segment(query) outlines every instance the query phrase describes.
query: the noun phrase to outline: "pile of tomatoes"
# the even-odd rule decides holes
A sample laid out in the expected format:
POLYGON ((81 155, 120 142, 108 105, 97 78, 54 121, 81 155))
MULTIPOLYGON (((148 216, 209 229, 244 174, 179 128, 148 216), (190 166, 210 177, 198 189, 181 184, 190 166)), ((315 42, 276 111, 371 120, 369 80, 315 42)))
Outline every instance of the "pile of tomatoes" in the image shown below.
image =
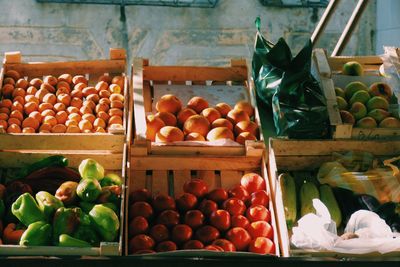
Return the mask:
POLYGON ((266 190, 266 184, 264 178, 255 173, 247 173, 241 179, 240 183, 227 191, 221 187, 209 191, 206 183, 200 179, 194 179, 186 181, 183 187, 183 193, 175 199, 169 195, 159 194, 152 197, 151 192, 145 189, 141 189, 131 192, 129 210, 129 254, 139 254, 172 251, 180 249, 202 249, 218 251, 246 251, 263 254, 275 254, 275 248, 273 240, 273 229, 271 225, 271 214, 269 210, 269 196, 266 190))

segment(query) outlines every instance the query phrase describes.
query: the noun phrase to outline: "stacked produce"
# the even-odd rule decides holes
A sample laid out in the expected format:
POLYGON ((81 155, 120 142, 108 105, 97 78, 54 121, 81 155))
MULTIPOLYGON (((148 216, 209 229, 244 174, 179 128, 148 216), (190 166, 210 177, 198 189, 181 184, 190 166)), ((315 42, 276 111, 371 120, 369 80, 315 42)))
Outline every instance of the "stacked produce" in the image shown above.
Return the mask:
POLYGON ((266 191, 265 180, 259 175, 255 173, 247 173, 241 179, 241 184, 235 186, 228 191, 221 188, 217 188, 209 192, 206 184, 203 180, 195 179, 186 181, 183 186, 184 193, 175 199, 168 195, 158 194, 153 197, 148 190, 142 189, 131 192, 130 196, 129 217, 129 254, 137 254, 172 251, 180 249, 202 249, 218 251, 246 251, 263 254, 275 254, 275 246, 273 242, 273 230, 271 224, 271 215, 269 209, 269 196, 266 191))
POLYGON ((246 140, 256 140, 259 133, 258 125, 254 121, 254 109, 250 103, 243 101, 239 101, 233 108, 226 103, 219 103, 214 107, 209 107, 208 101, 201 97, 195 96, 189 100, 186 107, 183 107, 181 100, 173 95, 163 95, 157 102, 155 107, 158 113, 146 116, 147 128, 146 135, 149 140, 157 142, 194 141, 213 141, 221 139, 230 139, 244 145, 246 140))
POLYGON ((63 156, 52 156, 29 166, 23 171, 16 171, 17 178, 31 170, 36 169, 24 178, 8 183, 6 187, 0 185, 0 216, 1 222, 7 223, 2 235, 3 243, 24 246, 48 246, 52 245, 66 247, 85 247, 98 246, 103 241, 117 241, 120 226, 119 213, 122 190, 121 186, 122 182, 118 175, 111 173, 105 176, 103 167, 92 159, 83 160, 79 167, 79 173, 75 174, 75 171, 66 167, 68 162, 63 156))
POLYGON ((1 90, 0 113, 0 126, 9 133, 106 133, 110 128, 123 128, 123 120, 124 98, 123 94, 124 86, 124 77, 104 75, 100 77, 95 86, 91 86, 85 76, 77 75, 63 74, 57 77, 51 75, 40 78, 25 79, 21 74, 14 70, 5 71, 4 79, 1 90))
MULTIPOLYGON (((344 89, 335 86, 335 90, 338 106, 343 123, 348 123, 360 128, 374 128, 378 127, 385 128, 400 128, 400 121, 398 118, 397 110, 394 114, 390 109, 390 104, 398 104, 396 99, 393 94, 392 88, 386 83, 382 81, 376 82, 369 85, 364 84, 362 81, 355 81, 348 83, 344 89)), ((363 70, 362 65, 354 61, 345 63, 342 73, 346 75, 357 76, 361 77, 363 74, 363 70)))

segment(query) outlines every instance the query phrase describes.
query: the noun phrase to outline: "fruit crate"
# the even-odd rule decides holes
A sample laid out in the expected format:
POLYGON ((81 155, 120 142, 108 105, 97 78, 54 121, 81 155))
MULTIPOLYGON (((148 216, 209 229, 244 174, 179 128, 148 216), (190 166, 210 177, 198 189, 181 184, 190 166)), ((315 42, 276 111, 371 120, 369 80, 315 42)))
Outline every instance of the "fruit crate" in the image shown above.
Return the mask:
MULTIPOLYGON (((0 149, 46 149, 50 150, 54 149, 67 150, 107 150, 111 149, 115 150, 122 151, 126 139, 127 125, 126 121, 129 111, 128 100, 130 96, 129 89, 128 78, 126 75, 126 50, 117 48, 111 48, 109 52, 109 59, 84 61, 52 62, 22 62, 20 52, 6 52, 2 68, 0 72, 0 85, 3 85, 4 76, 7 71, 14 70, 20 73, 22 77, 27 79, 36 78, 42 79, 49 74, 57 77, 62 74, 81 75, 85 76, 88 81, 88 86, 94 86, 101 75, 108 74, 111 76, 119 75, 124 77, 124 89, 122 93, 125 99, 123 110, 123 129, 117 128, 111 129, 106 133, 20 133, 5 133, 4 129, 0 127, 0 149)), ((0 88, 0 96, 3 95, 0 88)))
MULTIPOLYGON (((400 149, 400 141, 374 140, 359 141, 357 140, 312 140, 308 141, 275 139, 271 138, 269 144, 269 153, 268 166, 270 181, 270 186, 275 205, 276 216, 280 238, 281 254, 284 257, 294 256, 303 257, 319 257, 340 258, 363 257, 383 257, 400 256, 400 251, 397 251, 385 254, 376 253, 362 254, 350 254, 328 251, 306 250, 294 248, 290 243, 291 232, 286 225, 284 205, 283 206, 282 191, 278 179, 279 174, 288 171, 313 171, 320 167, 322 163, 334 160, 331 153, 336 152, 361 151, 369 152, 378 157, 383 157, 398 156, 400 149)), ((297 219, 300 219, 298 214, 297 219)))
MULTIPOLYGON (((347 84, 351 82, 360 81, 364 83, 367 87, 376 82, 388 82, 388 78, 379 74, 383 69, 383 61, 381 57, 377 56, 364 56, 350 57, 346 56, 328 57, 323 49, 315 49, 313 53, 313 62, 315 66, 316 76, 320 83, 327 101, 327 105, 330 123, 332 129, 333 139, 347 139, 368 140, 391 139, 398 139, 400 134, 400 128, 382 128, 378 127, 372 128, 362 128, 350 123, 346 123, 342 120, 336 97, 335 86, 344 89, 347 84), (357 61, 362 65, 364 72, 364 76, 348 76, 341 73, 343 65, 350 61, 357 61)), ((394 55, 390 60, 393 65, 399 70, 399 62, 397 54, 394 48, 387 48, 387 53, 394 55)), ((391 104, 388 111, 398 112, 398 104, 391 104)))
POLYGON ((125 144, 124 150, 116 152, 114 151, 103 151, 53 150, 2 150, 0 153, 0 177, 3 181, 3 175, 7 170, 20 168, 25 164, 32 164, 44 158, 55 155, 61 155, 67 158, 69 163, 68 166, 77 170, 82 160, 89 158, 94 159, 104 167, 105 173, 110 172, 119 174, 123 182, 122 189, 120 212, 119 216, 120 220, 120 228, 118 237, 118 241, 112 242, 101 242, 99 247, 69 247, 47 246, 25 246, 0 244, 0 255, 5 256, 95 256, 117 256, 122 255, 123 247, 124 212, 125 206, 126 162, 125 159, 127 147, 125 144))
POLYGON ((261 132, 259 115, 255 102, 254 95, 248 84, 248 69, 245 60, 231 60, 231 67, 177 66, 150 66, 148 59, 135 59, 132 68, 132 82, 133 102, 129 104, 134 107, 133 111, 130 115, 129 122, 134 122, 134 127, 128 127, 133 130, 128 135, 128 140, 133 140, 132 151, 138 155, 255 155, 261 155, 264 147, 263 138, 261 132), (253 141, 247 140, 245 145, 223 145, 215 146, 207 145, 207 142, 180 142, 176 145, 169 143, 163 144, 152 142, 146 138, 146 116, 155 110, 155 105, 159 98, 165 94, 173 94, 181 99, 183 106, 191 97, 198 96, 204 97, 209 103, 210 108, 220 102, 225 102, 233 107, 237 101, 244 100, 251 103, 255 109, 254 121, 258 124, 260 135, 256 138, 260 141, 253 141))
MULTIPOLYGON (((244 156, 232 156, 228 157, 212 156, 161 156, 152 157, 135 155, 131 152, 129 161, 128 174, 126 206, 125 225, 128 226, 129 210, 129 197, 130 193, 136 190, 145 188, 151 192, 154 196, 160 193, 171 196, 174 198, 183 193, 183 186, 185 182, 191 179, 202 179, 208 186, 209 191, 218 188, 228 189, 235 185, 240 184, 240 179, 245 173, 254 172, 260 174, 266 181, 266 190, 270 197, 269 202, 269 208, 271 215, 271 224, 273 228, 273 241, 275 245, 275 256, 280 255, 276 215, 272 201, 271 192, 269 187, 265 156, 254 157, 244 156)), ((179 250, 177 251, 165 252, 153 254, 149 254, 150 257, 159 255, 166 256, 199 257, 216 256, 221 255, 221 257, 246 256, 264 256, 257 254, 244 252, 226 253, 201 250, 179 250)), ((125 227, 125 255, 128 255, 128 244, 129 240, 128 227, 125 227)))

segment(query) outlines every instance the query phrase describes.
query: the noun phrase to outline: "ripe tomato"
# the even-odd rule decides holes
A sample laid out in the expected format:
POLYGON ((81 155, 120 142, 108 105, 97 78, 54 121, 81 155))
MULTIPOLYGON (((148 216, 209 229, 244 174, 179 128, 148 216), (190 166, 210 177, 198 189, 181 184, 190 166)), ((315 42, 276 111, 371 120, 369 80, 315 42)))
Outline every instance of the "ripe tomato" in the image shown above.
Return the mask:
POLYGON ((231 224, 230 219, 230 215, 227 211, 223 210, 217 210, 213 212, 212 212, 209 218, 210 224, 216 228, 220 231, 225 231, 229 229, 231 224))
POLYGON ((252 193, 261 190, 266 190, 266 184, 264 178, 259 175, 255 173, 248 173, 244 175, 243 175, 241 179, 241 184, 247 191, 247 192, 251 194, 252 193))
POLYGON ((219 204, 221 204, 228 198, 228 194, 226 190, 221 188, 217 188, 209 192, 206 198, 215 202, 219 204))
POLYGON ((139 234, 144 234, 148 232, 149 226, 148 221, 142 216, 137 216, 129 222, 129 228, 128 226, 129 236, 132 237, 139 234))
POLYGON ((175 200, 170 196, 160 194, 156 196, 153 199, 152 203, 155 211, 157 212, 161 212, 165 210, 175 210, 176 208, 175 200))
POLYGON ((250 225, 247 229, 251 237, 254 239, 258 237, 266 237, 270 239, 274 238, 273 237, 273 230, 271 226, 268 222, 264 221, 258 221, 256 222, 252 222, 250 225))
POLYGON ((239 199, 235 198, 229 198, 223 203, 222 208, 229 212, 232 215, 242 215, 245 213, 246 207, 243 201, 239 199))
POLYGON ((249 198, 250 197, 248 192, 247 191, 244 187, 240 185, 237 185, 228 191, 228 194, 230 198, 237 198, 243 201, 244 202, 246 202, 249 198))
POLYGON ((173 227, 171 239, 177 244, 181 244, 191 239, 193 233, 191 228, 188 225, 184 224, 179 224, 173 227))
POLYGON ((134 191, 129 194, 129 203, 132 204, 139 201, 149 202, 151 199, 151 194, 147 189, 143 188, 144 189, 139 189, 134 191))
POLYGON ((183 249, 203 249, 204 247, 203 243, 197 240, 190 240, 188 241, 183 245, 183 249))
POLYGON ((246 216, 249 220, 250 222, 261 221, 265 221, 270 222, 271 218, 271 217, 270 213, 268 209, 261 205, 257 205, 255 206, 251 206, 251 207, 247 209, 246 216))
POLYGON ((154 240, 149 236, 142 234, 140 234, 130 239, 129 244, 129 253, 131 254, 136 252, 140 250, 152 250, 155 244, 154 240))
POLYGON ((236 251, 236 249, 232 242, 226 239, 216 239, 212 244, 212 245, 216 245, 220 247, 225 251, 231 252, 236 251))
POLYGON ((218 206, 214 201, 205 199, 200 203, 199 208, 199 210, 206 216, 210 216, 210 214, 218 209, 218 206))
POLYGON ((150 236, 157 242, 159 242, 164 241, 169 239, 169 231, 167 227, 165 225, 161 224, 156 224, 158 225, 154 225, 150 230, 150 236))
POLYGON ((214 227, 209 225, 205 225, 198 229, 195 234, 196 239, 200 241, 204 244, 209 244, 214 241, 214 240, 219 238, 220 234, 218 230, 214 227))
POLYGON ((193 180, 186 181, 184 184, 183 188, 184 192, 193 194, 194 195, 198 198, 201 198, 205 196, 208 192, 208 187, 206 183, 203 180, 199 179, 191 179, 193 180))
POLYGON ((250 243, 251 241, 251 237, 248 232, 244 229, 240 227, 235 227, 231 229, 226 233, 226 239, 227 239, 232 242, 238 251, 245 251, 250 243))
POLYGON ((174 242, 170 241, 164 241, 156 245, 155 250, 158 252, 162 252, 173 251, 177 250, 177 246, 174 242))
POLYGON ((209 245, 203 248, 206 250, 215 251, 223 252, 224 251, 223 248, 219 247, 221 246, 213 245, 209 245))
POLYGON ((250 224, 249 220, 244 216, 242 215, 235 215, 231 217, 231 227, 241 227, 245 229, 247 229, 247 228, 250 224))
POLYGON ((158 216, 157 221, 158 224, 162 224, 169 228, 171 228, 179 223, 180 215, 176 211, 172 210, 165 210, 158 216))
POLYGON ((249 247, 249 252, 252 252, 262 254, 275 254, 275 246, 273 242, 269 239, 264 237, 257 237, 257 238, 251 241, 249 247))
POLYGON ((184 219, 184 223, 191 227, 192 229, 196 229, 202 226, 204 222, 204 216, 202 212, 198 210, 190 210, 186 212, 184 219))
POLYGON ((178 210, 183 213, 189 210, 192 210, 196 208, 197 204, 197 199, 195 195, 188 193, 183 193, 183 194, 179 196, 176 200, 176 205, 178 210))
POLYGON ((150 204, 146 203, 148 202, 138 201, 140 202, 136 202, 129 207, 129 219, 132 219, 138 216, 142 216, 147 219, 149 219, 151 218, 153 214, 153 210, 150 204))
POLYGON ((264 190, 260 190, 251 194, 249 202, 249 206, 260 205, 261 205, 268 208, 269 204, 269 197, 268 193, 264 190))

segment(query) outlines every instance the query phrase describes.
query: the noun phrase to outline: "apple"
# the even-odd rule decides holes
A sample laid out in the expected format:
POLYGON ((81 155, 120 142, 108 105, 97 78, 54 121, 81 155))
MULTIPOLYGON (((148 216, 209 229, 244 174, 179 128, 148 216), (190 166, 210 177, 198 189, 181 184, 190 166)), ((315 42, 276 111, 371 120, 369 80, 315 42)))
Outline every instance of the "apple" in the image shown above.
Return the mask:
POLYGON ((129 219, 132 219, 138 216, 141 216, 147 219, 149 219, 151 218, 153 214, 153 210, 151 206, 151 205, 146 202, 142 201, 140 201, 133 203, 129 208, 129 219))
POLYGON ((187 241, 183 246, 183 249, 203 249, 204 247, 203 243, 198 240, 191 240, 187 241))
POLYGON ((249 245, 251 241, 251 237, 249 233, 243 228, 239 227, 234 227, 227 232, 225 236, 227 240, 231 241, 238 251, 245 251, 249 245))
POLYGON ((164 225, 162 224, 155 224, 150 230, 150 236, 157 242, 161 242, 169 239, 169 232, 168 228, 164 225))
POLYGON ((176 224, 172 230, 172 232, 171 239, 177 244, 181 244, 191 239, 193 232, 192 233, 192 228, 185 224, 178 224, 177 226, 176 224))
POLYGON ((227 198, 228 200, 228 194, 226 190, 221 188, 218 188, 214 189, 207 194, 206 198, 215 202, 218 204, 222 204, 227 198))
POLYGON ((144 234, 148 232, 149 226, 148 222, 145 217, 141 216, 137 216, 129 222, 128 233, 129 231, 129 236, 132 237, 139 234, 144 234))
POLYGON ((129 250, 130 254, 132 254, 140 250, 152 250, 155 244, 154 240, 149 236, 148 235, 140 234, 141 235, 137 235, 129 240, 129 250))
POLYGON ((257 221, 251 223, 247 230, 252 238, 254 239, 258 237, 265 237, 271 239, 273 238, 273 231, 272 227, 268 222, 264 221, 257 221))
POLYGON ((174 242, 167 240, 169 241, 164 241, 157 244, 155 248, 156 251, 158 252, 162 252, 173 251, 177 250, 177 246, 174 242))
POLYGON ((246 217, 242 215, 234 215, 232 216, 231 217, 231 227, 243 227, 241 228, 247 229, 247 228, 250 224, 249 220, 246 217))
POLYGON ((206 183, 203 180, 199 179, 191 179, 193 180, 186 181, 183 186, 183 188, 184 192, 193 194, 194 195, 198 198, 201 198, 205 196, 208 192, 208 187, 206 183))
POLYGON ((180 212, 186 212, 186 211, 195 209, 197 205, 197 199, 195 195, 188 193, 183 193, 183 194, 179 196, 176 200, 176 204, 177 208, 180 212))
POLYGON ((244 187, 240 185, 236 185, 236 186, 229 190, 228 193, 229 197, 232 198, 237 198, 243 201, 244 202, 246 202, 249 198, 250 197, 248 192, 247 191, 244 187))
POLYGON ((210 216, 210 214, 218 209, 218 207, 217 203, 211 200, 204 199, 200 204, 199 206, 199 210, 206 216, 210 216))
POLYGON ((219 238, 220 234, 218 230, 214 227, 209 225, 206 225, 196 230, 195 235, 196 239, 200 241, 204 244, 209 244, 215 240, 219 238))
POLYGON ((231 224, 230 219, 230 214, 225 210, 217 210, 213 212, 212 212, 209 218, 210 225, 214 226, 216 228, 220 231, 225 231, 229 229, 231 224))
POLYGON ((143 188, 144 189, 139 189, 131 192, 129 195, 129 203, 132 204, 139 201, 149 202, 151 199, 151 194, 147 189, 143 188))
POLYGON ((192 229, 196 229, 202 226, 205 218, 202 212, 198 210, 190 210, 186 212, 184 219, 184 223, 191 227, 192 229))
POLYGON ((225 251, 227 251, 231 252, 236 251, 236 249, 232 242, 226 239, 215 239, 217 240, 213 241, 212 245, 216 245, 220 247, 225 251))
POLYGON ((266 185, 265 180, 263 177, 256 173, 248 173, 244 175, 243 175, 240 182, 242 186, 246 189, 249 194, 261 190, 266 190, 266 185))
POLYGON ((175 200, 170 196, 161 194, 158 194, 158 195, 154 197, 152 203, 155 211, 157 212, 161 212, 167 210, 175 210, 176 208, 175 200))
POLYGON ((246 209, 246 207, 243 201, 239 199, 235 198, 230 198, 223 202, 222 208, 227 211, 233 216, 234 215, 242 215, 245 213, 246 209))
POLYGON ((250 195, 249 204, 249 206, 261 205, 268 208, 269 204, 269 197, 268 193, 264 190, 260 190, 255 192, 250 195))
POLYGON ((262 254, 275 254, 275 246, 273 242, 269 239, 265 237, 258 237, 256 238, 250 242, 248 250, 251 252, 262 254))
POLYGON ((179 213, 173 210, 165 210, 158 216, 157 221, 158 224, 162 224, 169 228, 171 228, 179 223, 180 217, 179 213))
POLYGON ((271 216, 269 211, 265 206, 259 205, 255 205, 257 206, 252 206, 247 209, 246 213, 246 217, 248 218, 250 222, 261 221, 265 221, 270 222, 271 218, 271 216))

